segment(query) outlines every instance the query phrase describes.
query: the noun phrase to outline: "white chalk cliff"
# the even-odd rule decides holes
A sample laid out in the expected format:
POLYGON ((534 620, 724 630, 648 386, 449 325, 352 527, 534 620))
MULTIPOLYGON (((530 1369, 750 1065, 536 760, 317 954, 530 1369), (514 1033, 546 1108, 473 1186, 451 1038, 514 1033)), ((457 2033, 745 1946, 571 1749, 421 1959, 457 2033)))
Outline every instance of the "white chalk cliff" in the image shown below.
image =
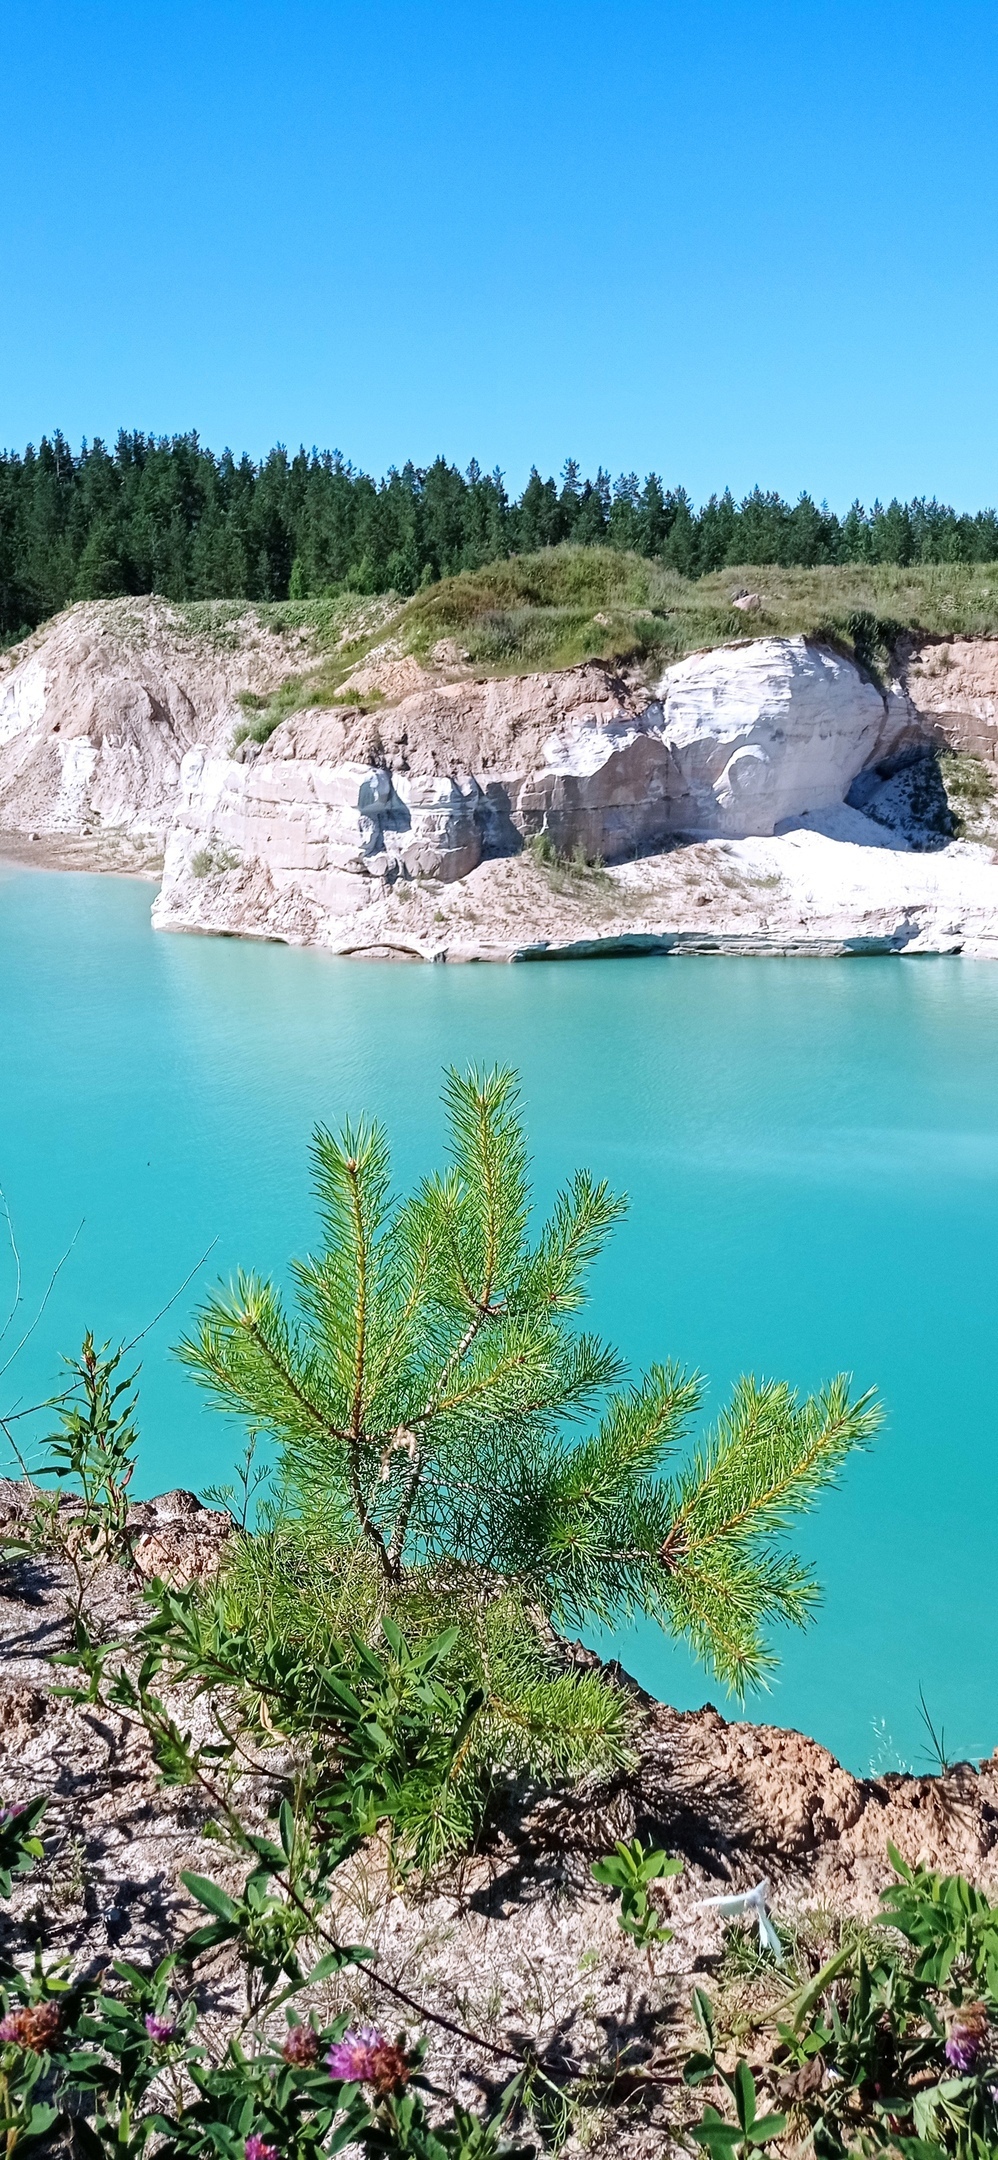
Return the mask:
POLYGON ((705 837, 720 834, 732 837, 773 834, 782 822, 841 805, 855 776, 889 749, 891 727, 882 695, 852 664, 830 649, 797 638, 765 638, 692 656, 668 670, 658 690, 662 703, 661 735, 669 754, 669 829, 705 837))
POLYGON ((176 808, 181 760, 194 743, 227 748, 242 714, 236 698, 249 681, 262 691, 275 689, 308 649, 300 634, 275 635, 249 611, 204 608, 204 623, 156 598, 80 604, 49 622, 18 647, 0 656, 0 831, 106 835, 163 848, 176 808))
POLYGON ((597 661, 557 673, 474 681, 409 666, 404 691, 373 711, 345 704, 292 713, 263 745, 235 742, 241 690, 272 691, 303 658, 305 635, 206 612, 210 635, 158 600, 76 607, 0 661, 0 832, 76 835, 164 849, 163 882, 152 916, 158 927, 275 937, 347 951, 455 958, 608 949, 709 950, 991 949, 992 922, 998 935, 998 873, 989 848, 947 842, 946 806, 930 766, 933 743, 971 749, 994 772, 998 727, 998 642, 971 639, 909 652, 886 695, 840 652, 800 637, 749 639, 685 658, 650 686, 635 672, 597 661), (936 785, 944 811, 929 855, 909 845, 912 823, 936 785), (523 847, 542 833, 577 869, 547 875, 523 847), (607 867, 588 875, 583 857, 607 867))

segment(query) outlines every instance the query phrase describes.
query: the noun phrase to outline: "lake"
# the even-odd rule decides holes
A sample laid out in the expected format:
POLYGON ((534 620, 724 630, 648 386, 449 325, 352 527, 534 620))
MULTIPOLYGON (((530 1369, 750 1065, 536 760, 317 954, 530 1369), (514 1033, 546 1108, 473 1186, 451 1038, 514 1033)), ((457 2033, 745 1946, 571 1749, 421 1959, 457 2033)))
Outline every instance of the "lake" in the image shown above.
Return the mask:
MULTIPOLYGON (((213 1239, 203 1283, 241 1263, 278 1271, 314 1237, 305 1151, 313 1122, 367 1112, 389 1123, 400 1183, 439 1159, 441 1067, 504 1060, 521 1070, 540 1203, 581 1162, 630 1194, 630 1212, 595 1274, 592 1320, 638 1366, 671 1354, 707 1373, 714 1407, 743 1369, 810 1387, 844 1368, 883 1393, 886 1430, 803 1527, 798 1542, 819 1568, 826 1599, 813 1629, 780 1636, 781 1667, 770 1693, 752 1698, 749 1715, 809 1730, 856 1770, 927 1766, 919 1689, 952 1754, 984 1755, 998 1743, 994 1566, 998 1495, 994 1362, 998 1284, 998 966, 959 960, 647 960, 456 968, 357 963, 271 945, 153 934, 148 883, 0 866, 0 1172, 22 1256, 27 1326, 60 1256, 80 1229, 29 1342, 0 1382, 0 1411, 50 1392, 85 1326, 115 1340, 137 1334, 164 1305, 213 1239)), ((240 1442, 237 1430, 207 1408, 169 1354, 198 1297, 196 1281, 143 1341, 141 1490, 224 1479, 240 1442)), ((728 1699, 682 1650, 648 1628, 622 1634, 614 1646, 649 1689, 681 1706, 728 1699)), ((0 1253, 4 1312, 13 1292, 13 1260, 0 1253)))

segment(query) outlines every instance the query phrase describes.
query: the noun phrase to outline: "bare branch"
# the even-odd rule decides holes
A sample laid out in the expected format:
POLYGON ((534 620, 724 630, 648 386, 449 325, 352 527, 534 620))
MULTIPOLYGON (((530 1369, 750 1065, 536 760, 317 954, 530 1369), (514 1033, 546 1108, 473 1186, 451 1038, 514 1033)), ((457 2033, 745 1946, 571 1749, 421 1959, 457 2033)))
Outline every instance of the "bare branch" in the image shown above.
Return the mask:
POLYGON ((78 1228, 61 1258, 52 1273, 38 1309, 32 1322, 5 1362, 0 1368, 0 1378, 4 1375, 14 1362, 40 1322, 57 1279, 76 1244, 84 1226, 85 1219, 81 1219, 78 1228))
POLYGON ((4 1339, 13 1320, 21 1300, 21 1288, 22 1278, 21 1263, 8 1204, 4 1190, 0 1186, 0 1206, 2 1210, 15 1267, 15 1289, 13 1302, 6 1320, 0 1330, 0 1343, 4 1339))

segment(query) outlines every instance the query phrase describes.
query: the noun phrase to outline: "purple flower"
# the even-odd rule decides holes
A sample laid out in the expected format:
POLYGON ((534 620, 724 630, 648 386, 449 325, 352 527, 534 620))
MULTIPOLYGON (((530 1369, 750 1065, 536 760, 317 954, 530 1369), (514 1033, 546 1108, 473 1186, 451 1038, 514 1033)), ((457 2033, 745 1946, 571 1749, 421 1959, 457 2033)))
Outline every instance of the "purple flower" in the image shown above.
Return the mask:
POLYGON ((165 2044, 176 2038, 177 2028, 175 2021, 150 2013, 145 2016, 144 2023, 148 2035, 155 2044, 165 2044))
POLYGON ((246 2138, 244 2148, 245 2160, 279 2160, 278 2148, 267 2142, 259 2135, 254 2133, 246 2138))
POLYGON ((975 2067, 985 2045, 988 2027, 988 2013, 982 2003, 973 2003, 963 2007, 955 2014, 946 2039, 944 2052, 947 2060, 960 2075, 966 2075, 975 2067))
POLYGON ((348 2032, 329 2051, 326 2062, 332 2076, 343 2082, 369 2083, 382 2096, 397 2089, 406 2082, 410 2073, 409 2061, 400 2046, 392 2043, 377 2028, 364 2027, 348 2032))
POLYGON ((281 2050, 284 2061, 292 2067, 307 2067, 313 2065, 317 2060, 319 2052, 319 2038, 311 2025, 299 2024, 290 2027, 281 2050))
POLYGON ((5 1827, 19 1816, 25 1812, 25 1803, 12 1803, 0 1809, 0 1827, 5 1827))

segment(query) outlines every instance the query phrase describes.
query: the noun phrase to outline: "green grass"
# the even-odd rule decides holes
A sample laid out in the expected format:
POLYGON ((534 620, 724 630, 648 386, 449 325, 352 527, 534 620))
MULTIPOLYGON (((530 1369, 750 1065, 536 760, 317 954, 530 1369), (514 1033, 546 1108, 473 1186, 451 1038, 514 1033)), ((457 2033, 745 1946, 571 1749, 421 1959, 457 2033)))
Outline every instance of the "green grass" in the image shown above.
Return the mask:
POLYGON ((256 602, 247 600, 215 600, 167 602, 182 632, 231 648, 243 645, 247 627, 252 625, 275 636, 305 636, 310 647, 318 654, 337 645, 355 629, 364 639, 373 625, 395 612, 391 596, 381 596, 373 602, 354 594, 295 601, 256 602))
POLYGON ((579 843, 569 854, 559 850, 547 831, 534 835, 527 843, 527 850, 536 865, 545 872, 552 890, 574 896, 596 889, 612 890, 612 882, 601 857, 590 857, 579 843))
POLYGON ((198 849, 192 857, 190 865, 191 873, 196 879, 224 873, 239 867, 239 856, 217 845, 198 849))
POLYGON ((868 664, 888 654, 897 637, 907 629, 933 635, 998 635, 998 565, 868 566, 784 569, 746 565, 690 581, 641 557, 599 548, 564 547, 499 563, 474 574, 445 580, 414 597, 403 611, 398 629, 412 652, 429 652, 438 637, 454 637, 476 664, 498 673, 540 666, 566 666, 590 657, 666 661, 696 650, 748 637, 798 634, 828 639, 868 664), (763 606, 746 614, 731 601, 745 588, 761 597, 763 606))
POLYGON ((945 750, 939 753, 939 769, 958 837, 994 846, 998 833, 998 789, 993 766, 972 755, 945 750))
POLYGON ((397 651, 429 663, 440 640, 451 642, 474 675, 499 676, 565 668, 592 659, 638 665, 648 678, 688 653, 750 638, 801 634, 835 646, 881 677, 899 639, 908 632, 930 636, 998 636, 998 565, 851 566, 798 569, 745 565, 689 580, 642 557, 604 548, 565 546, 500 561, 479 571, 442 580, 403 604, 388 596, 362 602, 356 595, 239 608, 234 603, 201 603, 186 609, 195 628, 217 609, 215 635, 223 635, 237 615, 251 613, 271 631, 306 632, 316 661, 293 675, 269 698, 244 697, 247 719, 241 732, 263 742, 286 715, 309 706, 378 703, 377 691, 354 699, 342 684, 386 637, 397 651), (746 614, 731 603, 745 589, 761 596, 762 606, 746 614))

